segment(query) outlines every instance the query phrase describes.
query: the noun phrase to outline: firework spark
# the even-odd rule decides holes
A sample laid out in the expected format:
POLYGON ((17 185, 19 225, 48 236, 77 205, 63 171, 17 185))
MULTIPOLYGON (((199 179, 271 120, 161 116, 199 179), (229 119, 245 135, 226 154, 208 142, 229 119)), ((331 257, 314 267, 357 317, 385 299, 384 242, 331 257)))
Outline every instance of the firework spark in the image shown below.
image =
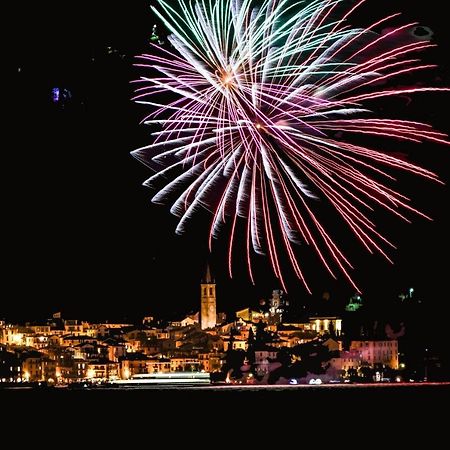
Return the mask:
POLYGON ((448 143, 446 136, 425 123, 380 117, 373 111, 376 99, 449 89, 399 84, 410 83, 410 75, 435 67, 420 62, 416 53, 433 46, 428 40, 418 38, 411 32, 417 24, 409 23, 378 32, 389 21, 397 21, 398 13, 376 21, 366 28, 352 28, 348 23, 349 16, 366 1, 322 0, 305 1, 279 0, 223 0, 179 0, 176 9, 163 0, 158 0, 159 8, 152 8, 169 30, 170 47, 153 46, 154 53, 141 55, 138 65, 148 70, 152 76, 139 78, 134 100, 152 107, 152 112, 143 120, 147 124, 159 124, 153 143, 132 152, 135 157, 157 171, 143 184, 151 186, 167 180, 153 198, 154 203, 172 203, 171 212, 180 217, 176 232, 182 233, 199 207, 212 211, 210 240, 217 237, 226 220, 230 222, 229 267, 232 276, 232 258, 237 220, 246 224, 246 250, 250 279, 254 280, 251 253, 267 254, 274 272, 284 286, 280 254, 286 254, 296 275, 310 291, 294 249, 299 242, 310 246, 333 277, 339 269, 357 290, 349 272, 352 265, 323 223, 317 211, 318 202, 329 204, 369 253, 379 252, 390 261, 385 249, 394 246, 377 229, 371 217, 379 206, 407 221, 410 213, 426 216, 412 206, 407 198, 391 186, 395 180, 392 168, 437 181, 437 175, 391 154, 358 144, 357 137, 394 138, 401 141, 448 143))

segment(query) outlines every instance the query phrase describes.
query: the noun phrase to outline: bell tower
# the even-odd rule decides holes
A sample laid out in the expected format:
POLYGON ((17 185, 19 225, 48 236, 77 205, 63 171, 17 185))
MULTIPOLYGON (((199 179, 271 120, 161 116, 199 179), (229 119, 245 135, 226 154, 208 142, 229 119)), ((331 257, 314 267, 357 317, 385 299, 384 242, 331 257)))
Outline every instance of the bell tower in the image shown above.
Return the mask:
POLYGON ((216 286, 214 281, 211 276, 209 264, 207 264, 205 276, 202 281, 201 286, 201 308, 200 313, 201 325, 201 329, 213 328, 216 324, 216 286))

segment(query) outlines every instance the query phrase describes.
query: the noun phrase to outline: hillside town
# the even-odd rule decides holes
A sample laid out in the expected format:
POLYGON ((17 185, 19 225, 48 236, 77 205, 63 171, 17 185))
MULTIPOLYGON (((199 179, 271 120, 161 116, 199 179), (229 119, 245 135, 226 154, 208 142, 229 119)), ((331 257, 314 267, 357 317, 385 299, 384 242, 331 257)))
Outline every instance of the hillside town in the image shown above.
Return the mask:
MULTIPOLYGON (((295 383, 403 381, 405 374, 405 364, 401 361, 398 340, 404 332, 386 326, 380 333, 366 333, 362 328, 357 336, 344 334, 343 319, 338 316, 311 316, 295 321, 289 319, 289 301, 281 290, 274 290, 269 299, 260 301, 258 307, 247 307, 235 312, 235 317, 229 318, 224 313, 216 312, 216 285, 208 269, 201 284, 200 311, 172 321, 164 321, 155 317, 144 317, 141 323, 95 323, 62 317, 62 313, 56 313, 45 322, 16 324, 0 321, 0 382, 6 383, 43 382, 47 384, 64 385, 75 383, 104 383, 116 380, 127 380, 138 374, 185 372, 210 372, 212 381, 235 383, 295 383)), ((354 295, 344 310, 347 315, 356 312, 362 304, 361 296, 354 295)))

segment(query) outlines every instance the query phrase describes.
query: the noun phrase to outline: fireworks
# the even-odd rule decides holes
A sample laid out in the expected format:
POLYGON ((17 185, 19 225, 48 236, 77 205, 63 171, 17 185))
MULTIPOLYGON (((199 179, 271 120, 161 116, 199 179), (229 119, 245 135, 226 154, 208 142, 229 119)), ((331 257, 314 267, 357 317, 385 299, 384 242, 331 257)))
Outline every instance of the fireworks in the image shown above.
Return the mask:
POLYGON ((159 6, 153 10, 170 31, 168 46, 154 46, 152 54, 143 54, 138 64, 150 73, 138 80, 135 101, 151 106, 151 113, 144 119, 144 123, 160 125, 151 144, 132 152, 135 157, 157 171, 143 184, 151 186, 167 181, 151 200, 157 203, 172 203, 171 212, 180 217, 176 232, 182 233, 196 210, 207 207, 212 213, 210 239, 218 237, 225 221, 229 223, 229 268, 232 275, 232 257, 238 223, 246 229, 246 254, 250 279, 254 280, 251 253, 267 254, 275 274, 284 286, 280 254, 287 255, 294 272, 309 290, 295 251, 295 244, 309 245, 333 277, 340 270, 357 290, 350 274, 351 264, 321 220, 318 205, 327 205, 345 222, 353 234, 370 253, 379 252, 390 261, 386 249, 394 246, 377 229, 372 218, 380 206, 408 222, 410 213, 427 217, 411 205, 409 199, 393 188, 395 171, 401 170, 436 181, 438 175, 389 153, 361 144, 361 140, 391 138, 401 141, 448 143, 445 135, 422 123, 378 116, 374 108, 385 98, 448 89, 412 85, 412 76, 435 66, 419 62, 416 53, 433 46, 428 40, 414 35, 415 23, 393 26, 380 34, 380 30, 397 19, 398 13, 376 21, 364 29, 351 27, 349 21, 352 13, 364 3, 338 0, 293 1, 285 0, 179 0, 176 9, 162 0, 158 0, 159 6))

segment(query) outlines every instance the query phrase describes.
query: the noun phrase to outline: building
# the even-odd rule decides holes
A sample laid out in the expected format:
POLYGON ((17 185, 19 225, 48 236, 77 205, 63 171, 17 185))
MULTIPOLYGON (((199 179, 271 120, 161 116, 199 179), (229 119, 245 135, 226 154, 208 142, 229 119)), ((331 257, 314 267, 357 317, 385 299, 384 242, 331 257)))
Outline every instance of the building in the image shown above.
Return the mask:
POLYGON ((355 312, 361 308, 363 304, 363 302, 362 298, 359 294, 355 293, 350 299, 348 304, 346 305, 345 310, 348 312, 355 312))
POLYGON ((282 290, 273 290, 271 299, 269 301, 269 321, 268 319, 269 324, 278 324, 282 323, 282 319, 283 315, 286 311, 289 305, 288 301, 284 298, 284 294, 282 290))
POLYGON ((223 349, 225 352, 229 350, 231 344, 231 349, 234 350, 240 350, 247 351, 248 346, 248 342, 246 339, 242 339, 238 337, 234 337, 232 338, 224 336, 223 339, 223 349))
POLYGON ((169 358, 149 358, 147 362, 147 373, 167 373, 171 371, 171 362, 169 358))
POLYGON ((376 364, 381 364, 389 367, 393 369, 398 369, 399 366, 398 361, 398 340, 378 340, 366 341, 358 340, 356 341, 351 341, 350 347, 350 351, 356 351, 360 353, 362 361, 373 367, 376 364))
POLYGON ((15 353, 7 351, 6 346, 0 344, 0 382, 15 382, 21 379, 21 363, 18 357, 15 353))
POLYGON ((342 349, 342 341, 335 340, 335 339, 329 338, 322 344, 328 348, 328 351, 333 352, 341 351, 342 349))
POLYGON ((265 347, 254 351, 256 373, 259 375, 263 375, 269 373, 273 364, 277 357, 277 349, 269 347, 265 347))
POLYGON ((214 281, 211 276, 210 269, 208 263, 205 276, 201 284, 201 309, 200 313, 201 319, 201 329, 206 329, 215 327, 216 323, 216 286, 214 281))
POLYGON ((131 378, 134 374, 143 374, 148 373, 147 366, 148 359, 145 355, 136 353, 132 353, 122 358, 120 362, 120 377, 123 379, 127 379, 131 378))
POLYGON ((181 320, 172 321, 170 324, 173 327, 182 327, 193 326, 199 323, 199 314, 198 312, 194 314, 188 315, 187 316, 181 320))
POLYGON ((43 379, 42 362, 41 356, 37 353, 36 355, 31 355, 23 360, 22 365, 23 376, 24 380, 33 382, 34 381, 39 381, 43 379))
POLYGON ((266 319, 263 312, 255 310, 251 308, 248 307, 241 310, 237 311, 236 310, 236 315, 237 319, 241 319, 246 322, 252 322, 254 323, 266 319))
POLYGON ((337 336, 341 335, 342 327, 342 319, 337 317, 310 317, 309 319, 311 326, 312 330, 317 332, 319 334, 327 334, 325 333, 334 334, 337 336))
POLYGON ((82 335, 84 334, 83 325, 78 323, 78 320, 65 320, 64 323, 64 328, 65 332, 74 336, 82 335))
POLYGON ((200 364, 200 369, 206 372, 217 372, 221 370, 222 364, 222 359, 220 354, 216 353, 198 353, 198 357, 200 364))
POLYGON ((119 363, 113 362, 106 360, 99 360, 94 362, 88 363, 87 368, 86 374, 88 379, 95 380, 100 380, 117 379, 119 374, 119 363))
POLYGON ((216 318, 216 324, 222 324, 226 322, 227 314, 223 312, 218 312, 216 318))
POLYGON ((200 367, 200 362, 198 358, 181 357, 179 358, 170 358, 170 371, 172 372, 199 371, 200 367))
POLYGON ((25 329, 26 328, 12 325, 7 325, 2 327, 2 331, 0 343, 6 345, 7 347, 16 346, 21 346, 25 345, 25 329))
POLYGON ((330 359, 330 367, 336 376, 341 375, 345 371, 353 369, 357 370, 362 366, 363 362, 362 358, 361 353, 356 350, 349 351, 341 351, 338 357, 330 359))
POLYGON ((119 361, 121 357, 125 356, 126 352, 126 348, 125 345, 113 339, 109 338, 108 338, 103 341, 103 342, 106 346, 107 344, 108 352, 108 359, 111 361, 117 362, 119 361))

